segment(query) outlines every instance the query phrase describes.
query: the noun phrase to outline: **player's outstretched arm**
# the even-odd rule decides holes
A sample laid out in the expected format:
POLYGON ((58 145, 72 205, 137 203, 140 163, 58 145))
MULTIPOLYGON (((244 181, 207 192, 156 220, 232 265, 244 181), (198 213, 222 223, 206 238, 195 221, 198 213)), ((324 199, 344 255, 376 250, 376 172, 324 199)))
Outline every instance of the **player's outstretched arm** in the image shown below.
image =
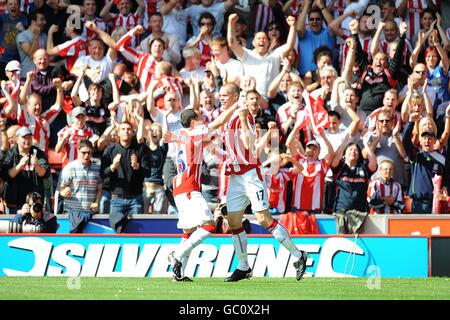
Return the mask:
POLYGON ((224 124, 231 118, 232 114, 236 111, 239 106, 239 104, 237 101, 235 104, 225 111, 220 114, 215 120, 208 124, 208 128, 211 132, 212 131, 220 127, 224 124))

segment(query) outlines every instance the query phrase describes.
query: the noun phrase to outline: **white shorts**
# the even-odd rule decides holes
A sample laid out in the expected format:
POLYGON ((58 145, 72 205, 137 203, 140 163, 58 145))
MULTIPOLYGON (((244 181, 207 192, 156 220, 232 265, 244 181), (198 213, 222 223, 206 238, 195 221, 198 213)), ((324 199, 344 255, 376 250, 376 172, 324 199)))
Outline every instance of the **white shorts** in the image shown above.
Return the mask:
POLYGON ((262 177, 258 175, 257 170, 262 171, 258 168, 255 168, 241 175, 230 175, 226 200, 228 212, 233 212, 245 210, 245 209, 250 203, 253 212, 259 212, 269 208, 269 202, 267 189, 262 177))
POLYGON ((200 226, 209 221, 213 221, 214 219, 210 209, 206 201, 200 192, 196 191, 193 191, 189 193, 184 193, 173 196, 178 210, 178 220, 177 227, 180 229, 189 229, 194 228, 200 226))

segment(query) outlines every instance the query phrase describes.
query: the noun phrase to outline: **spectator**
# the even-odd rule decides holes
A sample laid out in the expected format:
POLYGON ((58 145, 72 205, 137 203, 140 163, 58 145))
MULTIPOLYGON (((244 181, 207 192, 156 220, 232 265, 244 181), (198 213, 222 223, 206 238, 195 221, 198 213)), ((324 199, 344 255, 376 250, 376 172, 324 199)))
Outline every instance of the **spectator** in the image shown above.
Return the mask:
POLYGON ((38 147, 47 155, 48 153, 50 138, 50 126, 57 117, 63 107, 64 101, 62 82, 59 78, 54 78, 52 82, 56 88, 57 94, 54 103, 50 108, 43 112, 42 98, 36 93, 26 94, 35 75, 33 71, 29 71, 27 75, 25 83, 20 93, 20 109, 18 113, 18 124, 22 126, 28 126, 33 133, 33 142, 38 147), (23 102, 26 106, 22 104, 23 102))
POLYGON ((385 53, 379 52, 374 56, 372 65, 369 65, 367 54, 363 50, 360 44, 358 35, 359 23, 357 20, 353 20, 350 24, 350 28, 353 36, 356 42, 356 62, 362 74, 360 79, 361 93, 360 105, 362 110, 368 115, 382 104, 384 92, 391 88, 395 88, 399 68, 401 61, 405 43, 406 25, 404 22, 400 28, 400 39, 393 59, 388 62, 385 53))
POLYGON ((70 233, 82 233, 87 223, 92 219, 92 214, 99 213, 99 206, 102 194, 102 182, 100 178, 100 162, 96 159, 92 159, 94 149, 92 143, 88 140, 82 140, 78 146, 78 151, 79 157, 65 166, 61 173, 60 192, 61 196, 65 198, 64 203, 64 211, 68 212, 70 224, 70 233))
POLYGON ((91 83, 97 83, 103 86, 105 90, 105 95, 104 100, 106 104, 112 101, 112 92, 108 76, 113 70, 113 66, 116 60, 117 52, 114 48, 115 46, 115 41, 105 32, 97 28, 94 22, 90 21, 86 23, 86 28, 96 32, 100 38, 94 38, 89 42, 88 47, 89 56, 80 56, 76 61, 71 71, 71 73, 77 77, 81 75, 84 64, 89 66, 83 79, 82 94, 80 91, 82 101, 86 101, 88 97, 87 89, 91 83), (105 49, 103 44, 106 43, 109 47, 106 56, 104 53, 105 49))
POLYGON ((54 46, 53 39, 53 34, 59 30, 59 28, 56 24, 51 26, 48 32, 47 47, 47 51, 50 56, 56 55, 64 58, 64 66, 60 72, 60 73, 66 77, 69 75, 78 57, 86 55, 86 51, 87 43, 86 38, 81 35, 83 29, 74 27, 71 20, 68 20, 65 30, 66 35, 70 40, 67 41, 56 46, 54 46))
POLYGON ((7 0, 7 13, 0 14, 0 47, 4 49, 4 53, 0 55, 0 79, 6 79, 4 71, 7 63, 12 60, 20 60, 20 58, 16 42, 16 37, 18 33, 24 31, 28 25, 27 18, 20 13, 19 0, 7 0))
POLYGON ((150 175, 144 178, 144 213, 155 214, 166 214, 168 205, 164 186, 163 171, 163 167, 166 160, 168 149, 168 144, 166 143, 161 144, 162 134, 162 126, 158 123, 152 123, 148 129, 147 128, 146 143, 151 151, 150 162, 151 171, 150 175))
POLYGON ((294 174, 292 208, 296 211, 307 211, 310 213, 321 213, 323 208, 323 198, 324 194, 325 178, 334 155, 333 147, 321 128, 320 135, 326 146, 327 154, 325 158, 319 160, 320 148, 320 144, 315 140, 311 140, 306 143, 304 150, 299 140, 294 138, 301 127, 299 124, 290 134, 286 142, 289 148, 295 168, 294 174))
POLYGON ((194 4, 185 9, 184 13, 185 12, 188 17, 191 17, 191 19, 194 23, 192 24, 193 30, 193 36, 197 37, 200 32, 200 25, 197 25, 195 22, 199 21, 199 19, 202 13, 207 12, 211 13, 214 17, 216 22, 213 34, 214 37, 218 37, 221 35, 221 31, 224 21, 225 12, 229 10, 232 6, 236 4, 237 0, 228 0, 221 2, 216 3, 212 0, 201 0, 199 4, 194 4))
POLYGON ((200 33, 196 36, 191 37, 187 42, 185 48, 195 47, 199 48, 201 55, 201 61, 200 65, 205 67, 207 63, 211 58, 211 46, 213 38, 213 30, 216 22, 214 16, 208 12, 205 12, 200 15, 198 22, 200 29, 200 33))
POLYGON ((97 16, 97 0, 83 0, 83 5, 80 9, 84 14, 81 20, 83 24, 83 32, 82 34, 85 39, 90 40, 98 35, 95 32, 87 28, 86 27, 86 22, 91 21, 95 23, 98 29, 106 32, 108 31, 108 27, 104 20, 97 16))
POLYGON ((433 178, 437 175, 442 176, 445 163, 445 157, 439 152, 434 150, 434 146, 436 141, 436 134, 432 131, 425 131, 421 133, 419 139, 420 149, 412 144, 412 133, 414 126, 414 122, 419 120, 419 114, 416 112, 410 115, 409 121, 406 125, 403 136, 403 139, 406 151, 412 163, 411 176, 411 181, 409 189, 409 195, 412 199, 412 213, 431 213, 432 209, 433 195, 434 186, 433 185, 433 178))
POLYGON ((227 36, 229 46, 237 58, 242 62, 245 74, 254 77, 256 80, 256 89, 265 99, 268 88, 273 79, 278 75, 280 68, 282 57, 286 56, 290 50, 292 50, 294 46, 295 36, 295 18, 291 16, 287 18, 287 22, 290 27, 286 43, 274 51, 269 54, 268 51, 270 44, 267 35, 263 32, 258 32, 255 36, 253 42, 254 50, 250 50, 245 48, 236 41, 235 36, 235 32, 233 26, 239 18, 237 14, 231 14, 228 23, 228 32, 227 36))
POLYGON ((305 0, 302 10, 297 20, 297 24, 296 29, 298 33, 301 50, 299 65, 299 71, 301 76, 303 76, 309 71, 314 72, 317 66, 314 64, 312 59, 314 51, 321 46, 325 46, 332 50, 335 46, 335 38, 331 31, 326 27, 323 26, 323 20, 325 20, 329 25, 333 19, 328 9, 321 1, 315 0, 312 9, 311 6, 311 0, 305 0), (307 29, 305 25, 307 14, 309 14, 308 18, 309 26, 307 29))
POLYGON ((371 148, 367 148, 368 154, 368 158, 366 161, 362 156, 361 150, 357 144, 353 143, 348 143, 345 141, 336 152, 331 166, 337 186, 337 191, 334 212, 336 216, 337 232, 341 234, 350 234, 359 233, 367 215, 367 200, 366 202, 368 184, 371 176, 377 169, 376 157, 371 148))
POLYGON ((367 200, 372 214, 401 213, 404 207, 402 188, 400 183, 393 178, 394 170, 394 163, 389 160, 385 160, 380 163, 379 168, 380 173, 377 179, 371 181, 368 187, 367 200))
MULTIPOLYGON (((381 163, 387 160, 391 161, 394 165, 396 169, 392 174, 393 178, 403 186, 407 185, 404 162, 407 157, 406 151, 400 136, 401 121, 394 126, 394 118, 392 112, 389 110, 383 110, 376 115, 376 128, 374 133, 370 135, 368 143, 375 153, 378 165, 380 168, 381 163)), ((378 178, 378 174, 382 172, 380 170, 372 176, 372 180, 378 178)), ((363 156, 365 156, 367 151, 365 148, 363 151, 363 156)))
POLYGON ((144 178, 151 173, 150 164, 150 149, 145 145, 136 141, 131 123, 126 122, 122 122, 119 127, 119 142, 108 146, 103 153, 101 164, 101 174, 103 178, 109 177, 112 195, 110 209, 110 226, 118 233, 124 233, 126 229, 129 214, 140 214, 144 213, 142 192, 144 178))
MULTIPOLYGON (((45 49, 37 49, 33 56, 33 61, 36 67, 33 71, 34 72, 34 76, 31 81, 31 91, 38 94, 42 100, 42 111, 46 111, 53 105, 56 100, 57 94, 57 90, 53 80, 56 77, 53 72, 53 68, 49 66, 49 57, 45 49)), ((63 128, 66 124, 64 114, 59 114, 50 127, 50 134, 49 147, 54 148, 57 142, 57 132, 63 128)), ((73 85, 73 81, 67 80, 61 83, 63 90, 67 91, 71 89, 73 85)))
POLYGON ((151 29, 151 33, 149 36, 142 40, 141 45, 142 50, 146 52, 151 52, 149 46, 150 42, 155 38, 159 38, 163 40, 165 44, 164 47, 163 59, 173 64, 173 65, 177 65, 181 60, 181 52, 178 37, 176 33, 169 33, 162 31, 163 21, 163 17, 160 12, 156 12, 151 14, 149 18, 149 24, 151 29))
POLYGON ((40 48, 45 50, 47 42, 47 34, 44 33, 44 29, 46 22, 44 14, 39 12, 40 11, 35 11, 29 15, 30 25, 27 29, 19 33, 16 37, 16 42, 20 57, 22 68, 21 75, 23 79, 25 79, 27 72, 33 70, 35 66, 33 62, 33 55, 36 50, 40 48))
POLYGON ((4 161, 3 170, 3 179, 8 182, 5 192, 5 199, 7 203, 7 210, 9 214, 15 214, 20 207, 26 202, 26 195, 31 192, 36 192, 43 196, 44 194, 44 180, 50 175, 50 167, 43 151, 32 145, 32 131, 26 127, 22 127, 16 132, 17 142, 17 146, 13 146, 7 153, 4 161))
POLYGON ((225 82, 230 82, 239 83, 240 79, 243 75, 243 67, 241 62, 235 59, 230 57, 230 49, 227 42, 226 38, 217 38, 212 41, 211 47, 212 59, 219 70, 220 71, 220 75, 225 82))
MULTIPOLYGON (((31 192, 26 195, 26 203, 24 203, 21 209, 17 211, 17 212, 10 224, 10 232, 36 233, 56 233, 59 226, 57 222, 57 217, 53 214, 46 212, 43 205, 42 195, 36 192, 31 192)), ((2 230, 2 226, 0 223, 0 233, 8 230, 2 230)))

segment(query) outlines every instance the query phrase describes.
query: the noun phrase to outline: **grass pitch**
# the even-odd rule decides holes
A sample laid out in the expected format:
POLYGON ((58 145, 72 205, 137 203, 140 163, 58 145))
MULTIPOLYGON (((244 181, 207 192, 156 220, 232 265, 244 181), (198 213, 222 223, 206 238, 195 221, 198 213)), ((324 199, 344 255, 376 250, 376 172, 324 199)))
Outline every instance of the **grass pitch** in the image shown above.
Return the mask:
POLYGON ((55 277, 0 277, 0 299, 25 300, 29 299, 74 300, 234 300, 370 300, 450 300, 450 278, 382 278, 377 280, 366 278, 305 278, 298 282, 293 278, 255 278, 234 283, 225 283, 222 278, 194 278, 194 282, 190 283, 182 282, 174 282, 169 278, 77 278, 55 277))

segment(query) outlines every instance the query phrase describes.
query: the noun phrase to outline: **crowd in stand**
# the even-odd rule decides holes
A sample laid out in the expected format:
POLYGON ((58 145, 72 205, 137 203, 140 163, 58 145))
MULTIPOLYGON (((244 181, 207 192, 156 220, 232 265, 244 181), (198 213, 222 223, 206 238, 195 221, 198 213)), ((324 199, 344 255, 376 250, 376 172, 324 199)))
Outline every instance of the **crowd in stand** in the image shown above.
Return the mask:
MULTIPOLYGON (((41 194, 46 211, 56 214, 69 213, 71 232, 81 232, 94 213, 110 214, 111 227, 118 233, 125 232, 129 214, 177 214, 172 194, 174 177, 185 164, 178 159, 176 143, 163 143, 163 133, 181 130, 181 111, 191 107, 200 115, 203 123, 208 124, 237 102, 254 117, 256 141, 253 147, 263 166, 272 214, 300 211, 335 214, 341 233, 357 232, 366 214, 435 213, 448 211, 450 111, 449 74, 450 30, 443 25, 439 0, 225 0, 33 0, 2 0, 0 4, 1 151, 2 211, 7 214, 30 210, 29 193, 41 194)), ((227 177, 224 164, 227 158, 219 129, 216 139, 205 149, 202 167, 202 193, 211 206, 221 208, 226 201, 227 177)))

